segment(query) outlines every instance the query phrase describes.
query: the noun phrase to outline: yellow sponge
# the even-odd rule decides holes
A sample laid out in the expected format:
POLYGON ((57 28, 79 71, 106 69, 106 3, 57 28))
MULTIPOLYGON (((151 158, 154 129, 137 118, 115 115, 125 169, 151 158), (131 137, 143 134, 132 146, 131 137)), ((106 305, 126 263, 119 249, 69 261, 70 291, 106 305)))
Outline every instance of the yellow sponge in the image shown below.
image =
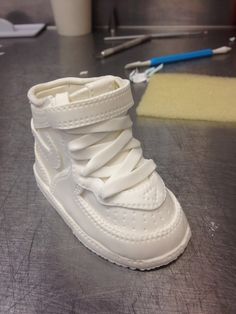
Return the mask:
POLYGON ((162 118, 185 119, 216 121, 236 121, 236 78, 217 77, 200 75, 184 74, 157 74, 152 77, 145 93, 137 109, 137 114, 143 116, 148 116, 162 118))

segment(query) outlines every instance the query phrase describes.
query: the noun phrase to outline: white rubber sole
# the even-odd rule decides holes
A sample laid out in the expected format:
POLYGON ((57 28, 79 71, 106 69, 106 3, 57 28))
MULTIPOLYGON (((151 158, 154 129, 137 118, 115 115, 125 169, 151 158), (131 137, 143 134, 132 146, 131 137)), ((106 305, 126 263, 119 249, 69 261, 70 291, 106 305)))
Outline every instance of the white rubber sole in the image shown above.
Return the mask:
POLYGON ((119 255, 111 251, 105 247, 100 243, 94 239, 89 236, 74 220, 67 212, 60 202, 55 198, 46 184, 42 181, 38 175, 34 166, 33 168, 37 184, 42 193, 69 227, 70 227, 74 235, 78 238, 81 243, 96 254, 111 262, 116 264, 120 266, 127 267, 131 269, 148 270, 162 266, 167 264, 175 260, 178 256, 182 254, 186 247, 191 237, 191 231, 188 225, 188 227, 181 243, 173 250, 164 255, 155 258, 144 260, 132 260, 119 255))

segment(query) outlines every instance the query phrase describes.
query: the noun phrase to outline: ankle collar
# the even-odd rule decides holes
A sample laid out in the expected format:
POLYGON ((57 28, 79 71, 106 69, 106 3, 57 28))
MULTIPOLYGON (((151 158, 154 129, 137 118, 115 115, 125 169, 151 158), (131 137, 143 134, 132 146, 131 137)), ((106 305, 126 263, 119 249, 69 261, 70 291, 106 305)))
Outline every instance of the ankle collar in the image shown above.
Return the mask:
POLYGON ((44 106, 36 106, 31 102, 31 106, 34 124, 35 128, 43 128, 50 127, 58 129, 68 129, 85 126, 116 117, 123 113, 129 111, 127 110, 133 106, 133 99, 130 88, 130 84, 128 80, 122 80, 123 82, 122 86, 116 90, 85 100, 73 102, 68 104, 55 106, 51 103, 48 105, 44 103, 44 106))

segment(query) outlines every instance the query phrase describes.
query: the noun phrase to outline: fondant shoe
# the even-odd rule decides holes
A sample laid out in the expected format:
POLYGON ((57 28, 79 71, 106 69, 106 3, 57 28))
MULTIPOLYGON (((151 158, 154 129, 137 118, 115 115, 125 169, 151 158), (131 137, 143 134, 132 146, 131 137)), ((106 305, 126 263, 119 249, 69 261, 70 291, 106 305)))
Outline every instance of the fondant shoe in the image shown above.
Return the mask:
POLYGON ((35 140, 35 157, 34 172, 39 188, 48 200, 72 230, 76 237, 88 248, 97 254, 114 263, 134 269, 150 269, 164 265, 175 259, 184 251, 191 236, 189 225, 179 203, 171 191, 166 188, 163 181, 156 171, 156 166, 154 162, 143 157, 142 149, 138 140, 132 136, 132 122, 127 112, 133 104, 129 81, 114 76, 105 76, 91 79, 71 78, 58 79, 54 81, 37 85, 31 88, 28 93, 32 111, 31 127, 35 140))

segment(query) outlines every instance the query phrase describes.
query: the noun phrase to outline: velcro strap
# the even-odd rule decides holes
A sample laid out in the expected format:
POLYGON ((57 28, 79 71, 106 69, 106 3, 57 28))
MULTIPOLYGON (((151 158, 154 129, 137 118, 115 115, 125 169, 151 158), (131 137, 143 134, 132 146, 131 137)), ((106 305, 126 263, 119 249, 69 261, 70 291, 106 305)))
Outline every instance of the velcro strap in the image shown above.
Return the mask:
POLYGON ((127 111, 133 104, 133 98, 131 92, 129 83, 123 87, 111 92, 89 99, 71 103, 71 104, 53 106, 53 104, 45 108, 37 108, 33 105, 31 106, 34 123, 35 128, 41 128, 50 127, 58 129, 69 129, 88 125, 113 118, 127 111))

